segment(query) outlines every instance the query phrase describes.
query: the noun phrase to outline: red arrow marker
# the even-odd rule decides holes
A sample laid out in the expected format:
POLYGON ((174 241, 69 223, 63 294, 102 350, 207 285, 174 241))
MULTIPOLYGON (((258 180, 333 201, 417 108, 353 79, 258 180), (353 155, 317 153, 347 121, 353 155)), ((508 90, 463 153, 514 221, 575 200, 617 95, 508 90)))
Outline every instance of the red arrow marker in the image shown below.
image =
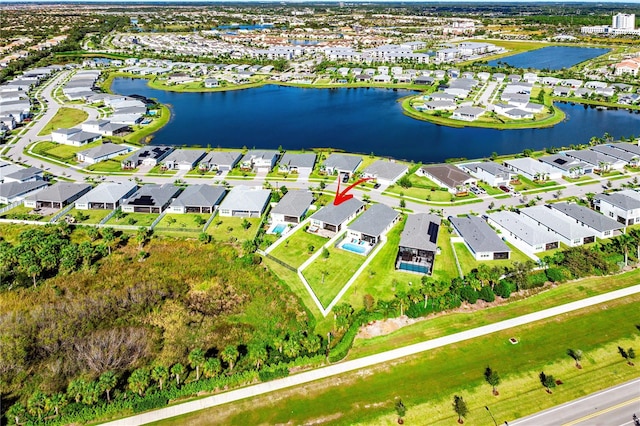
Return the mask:
POLYGON ((338 186, 333 204, 336 206, 352 198, 353 198, 353 194, 347 194, 351 189, 362 183, 372 179, 373 178, 362 178, 357 181, 349 186, 340 193, 340 182, 341 180, 339 175, 338 177, 338 186))

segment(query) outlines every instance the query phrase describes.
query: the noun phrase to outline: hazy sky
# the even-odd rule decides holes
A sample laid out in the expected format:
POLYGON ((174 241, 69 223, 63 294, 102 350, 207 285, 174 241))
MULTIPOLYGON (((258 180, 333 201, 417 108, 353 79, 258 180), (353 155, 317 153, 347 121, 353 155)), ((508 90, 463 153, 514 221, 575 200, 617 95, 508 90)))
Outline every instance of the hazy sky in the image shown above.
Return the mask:
MULTIPOLYGON (((419 0, 402 0, 403 3, 502 3, 525 2, 532 4, 535 3, 556 3, 560 4, 567 3, 584 3, 613 4, 626 5, 632 7, 640 7, 640 0, 632 0, 628 1, 612 0, 538 0, 534 1, 526 0, 438 0, 431 1, 419 0)), ((178 3, 203 3, 232 2, 235 0, 137 0, 133 1, 119 0, 0 0, 0 5, 14 3, 85 3, 89 2, 110 3, 140 3, 155 2, 178 3)), ((238 2, 247 3, 309 3, 314 1, 304 0, 238 0, 238 2)), ((401 3, 395 0, 368 0, 364 1, 332 0, 316 0, 319 2, 330 2, 359 3, 391 2, 401 3)))

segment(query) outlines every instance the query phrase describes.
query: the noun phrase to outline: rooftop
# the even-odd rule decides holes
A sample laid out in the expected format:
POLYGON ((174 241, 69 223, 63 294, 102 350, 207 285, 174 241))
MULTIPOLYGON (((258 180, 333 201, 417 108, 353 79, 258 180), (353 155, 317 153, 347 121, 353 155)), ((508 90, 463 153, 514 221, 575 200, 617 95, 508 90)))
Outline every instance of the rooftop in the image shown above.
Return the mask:
POLYGON ((132 182, 104 182, 101 183, 89 192, 76 201, 76 203, 102 202, 115 203, 124 197, 138 186, 132 182))
POLYGON ((375 237, 380 236, 389 225, 396 220, 400 213, 385 204, 373 204, 352 223, 347 227, 351 230, 375 237))
POLYGON ((487 223, 482 219, 476 216, 456 217, 449 216, 449 220, 459 234, 474 253, 487 252, 510 252, 510 249, 487 223))
POLYGON ((317 155, 314 153, 304 153, 296 154, 286 152, 282 157, 279 164, 284 165, 291 167, 291 166, 301 168, 313 168, 315 164, 317 155))
POLYGON ((326 223, 334 225, 338 225, 342 223, 355 213, 358 210, 364 206, 363 202, 355 198, 352 198, 337 205, 330 204, 322 208, 312 215, 311 218, 326 223))
POLYGON ((225 186, 214 186, 202 184, 197 184, 195 185, 190 185, 176 198, 172 204, 172 206, 182 206, 186 207, 193 206, 213 206, 220 201, 226 192, 225 186))
POLYGON ((281 214, 298 217, 302 216, 307 210, 313 201, 313 195, 310 191, 304 190, 289 190, 282 198, 278 204, 271 210, 271 214, 281 214))
POLYGON ((384 160, 377 160, 364 169, 363 173, 376 176, 376 177, 388 180, 392 180, 405 173, 408 171, 408 167, 406 165, 395 162, 384 160))
POLYGON ((63 203, 71 198, 92 188, 91 184, 62 182, 58 182, 53 185, 44 189, 36 194, 28 197, 28 199, 39 201, 50 201, 63 203))
POLYGON ((143 186, 127 200, 126 205, 161 207, 168 203, 172 198, 176 197, 180 190, 180 188, 172 184, 148 184, 143 186))
POLYGON ((404 247, 428 251, 436 251, 438 234, 441 221, 441 217, 431 214, 421 213, 419 214, 408 215, 400 240, 399 246, 404 247))
POLYGON ((349 155, 333 153, 324 162, 325 167, 332 168, 345 171, 355 172, 355 171, 362 161, 362 157, 358 156, 349 155))
POLYGON ((522 219, 520 215, 514 212, 508 211, 498 211, 488 215, 489 219, 496 223, 521 240, 532 246, 554 242, 558 241, 558 237, 550 232, 535 225, 530 225, 522 219))
POLYGON ((259 211, 261 212, 271 196, 271 191, 257 187, 249 187, 241 185, 232 188, 221 204, 219 209, 250 211, 259 211))
POLYGON ((599 232, 611 231, 619 229, 623 229, 625 225, 605 216, 586 207, 576 204, 563 202, 561 203, 555 203, 551 205, 552 209, 556 210, 577 221, 599 232))
POLYGON ((432 176, 450 188, 455 188, 464 184, 469 180, 475 180, 472 176, 452 165, 448 164, 439 164, 441 165, 423 166, 422 171, 432 176))

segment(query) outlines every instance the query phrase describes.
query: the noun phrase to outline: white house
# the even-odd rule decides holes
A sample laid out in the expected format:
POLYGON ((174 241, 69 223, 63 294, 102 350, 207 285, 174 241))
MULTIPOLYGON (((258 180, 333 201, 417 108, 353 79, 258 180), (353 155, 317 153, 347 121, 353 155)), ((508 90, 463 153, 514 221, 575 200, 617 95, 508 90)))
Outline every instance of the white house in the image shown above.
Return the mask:
POLYGON ((225 217, 261 217, 267 206, 271 195, 271 191, 257 187, 249 187, 241 185, 232 188, 220 205, 219 210, 219 215, 225 217))
POLYGON ((515 173, 508 168, 499 164, 492 162, 481 162, 477 163, 470 163, 461 165, 460 168, 478 179, 492 186, 497 187, 501 185, 506 185, 515 177, 515 173))
POLYGON ((88 132, 84 131, 80 128, 71 128, 69 129, 58 129, 51 132, 51 140, 61 144, 75 146, 81 146, 101 139, 102 135, 98 133, 88 132))
POLYGON ((408 172, 408 168, 406 165, 391 161, 382 160, 378 160, 373 163, 363 170, 363 177, 373 179, 378 183, 382 185, 392 185, 399 179, 408 172))
POLYGON ((623 191, 606 194, 599 194, 594 197, 594 207, 604 215, 613 219, 620 223, 627 225, 632 225, 640 222, 640 193, 633 190, 625 190, 623 191))
POLYGON ((509 211, 497 211, 489 214, 487 220, 488 223, 499 231, 501 237, 524 252, 531 254, 553 249, 559 248, 559 237, 548 231, 526 222, 519 214, 509 211))
POLYGON ((476 216, 468 216, 464 217, 457 217, 449 216, 449 220, 454 229, 461 239, 462 238, 467 248, 477 261, 490 260, 498 260, 509 259, 511 250, 484 220, 476 216))
POLYGON ((304 190, 289 190, 282 198, 275 207, 271 210, 270 215, 272 222, 277 223, 299 223, 307 212, 313 201, 313 195, 310 191, 304 190))
POLYGON ((364 241, 372 245, 376 245, 401 217, 399 212, 384 204, 374 204, 347 227, 347 238, 351 238, 360 241, 364 241))

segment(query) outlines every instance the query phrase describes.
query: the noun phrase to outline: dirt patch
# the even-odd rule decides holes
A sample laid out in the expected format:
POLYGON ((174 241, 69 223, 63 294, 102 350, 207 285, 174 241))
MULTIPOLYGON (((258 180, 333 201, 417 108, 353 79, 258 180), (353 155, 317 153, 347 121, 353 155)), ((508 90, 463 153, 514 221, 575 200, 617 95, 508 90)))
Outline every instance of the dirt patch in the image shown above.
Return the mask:
POLYGON ((402 317, 373 321, 362 327, 356 337, 366 339, 385 335, 393 332, 401 328, 415 323, 424 319, 423 318, 413 319, 406 316, 400 316, 402 317))
POLYGON ((342 417, 342 413, 334 413, 334 414, 311 420, 304 423, 302 423, 306 426, 316 425, 329 423, 341 417, 342 417))

